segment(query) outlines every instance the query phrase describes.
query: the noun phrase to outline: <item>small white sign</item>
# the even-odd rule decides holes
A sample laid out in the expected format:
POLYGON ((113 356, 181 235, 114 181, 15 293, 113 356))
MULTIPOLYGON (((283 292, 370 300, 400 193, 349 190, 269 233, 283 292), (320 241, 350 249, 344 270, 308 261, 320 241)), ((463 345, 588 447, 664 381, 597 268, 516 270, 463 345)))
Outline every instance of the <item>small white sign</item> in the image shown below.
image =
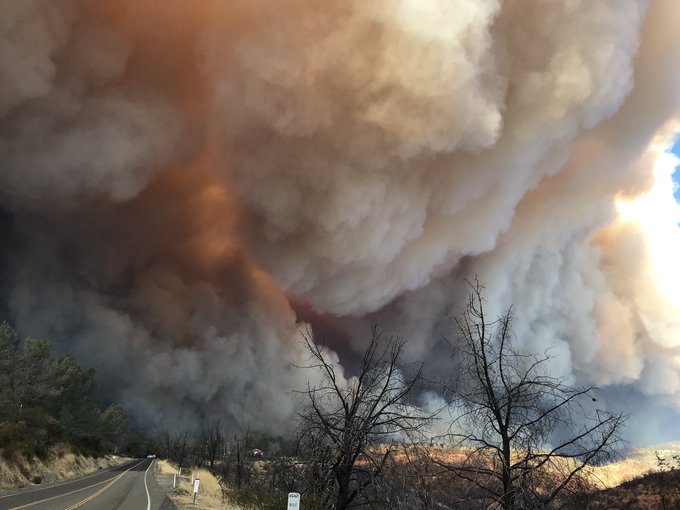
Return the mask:
POLYGON ((193 493, 197 493, 199 489, 200 480, 197 478, 194 480, 193 493))
POLYGON ((299 510, 300 508, 300 494, 298 493, 292 492, 288 494, 288 504, 287 509, 290 510, 299 510))

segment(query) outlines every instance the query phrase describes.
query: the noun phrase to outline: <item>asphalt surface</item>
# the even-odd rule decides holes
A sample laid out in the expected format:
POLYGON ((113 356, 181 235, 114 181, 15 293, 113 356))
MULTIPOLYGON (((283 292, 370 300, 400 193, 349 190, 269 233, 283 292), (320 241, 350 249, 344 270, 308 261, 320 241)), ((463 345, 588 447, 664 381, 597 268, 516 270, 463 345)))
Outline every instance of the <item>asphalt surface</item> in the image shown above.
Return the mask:
POLYGON ((0 497, 0 510, 77 510, 157 510, 169 508, 164 489, 159 486, 154 476, 153 459, 138 459, 132 462, 98 473, 49 487, 24 491, 16 494, 0 497))

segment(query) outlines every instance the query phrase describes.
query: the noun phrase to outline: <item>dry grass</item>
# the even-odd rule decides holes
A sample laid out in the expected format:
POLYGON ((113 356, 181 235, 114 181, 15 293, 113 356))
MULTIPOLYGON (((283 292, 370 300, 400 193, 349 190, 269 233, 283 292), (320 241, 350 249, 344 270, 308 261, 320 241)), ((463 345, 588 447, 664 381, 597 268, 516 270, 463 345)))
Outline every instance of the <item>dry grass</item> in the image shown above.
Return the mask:
MULTIPOLYGON (((182 469, 182 476, 178 477, 178 483, 176 488, 170 493, 170 497, 178 509, 192 508, 208 510, 244 510, 242 507, 238 506, 229 500, 228 493, 223 498, 223 492, 216 477, 207 470, 203 469, 182 469), (192 506, 193 492, 192 480, 199 477, 200 481, 199 491, 197 494, 195 506, 192 506)), ((159 473, 163 475, 173 475, 179 471, 176 466, 167 461, 162 460, 158 462, 159 468, 159 473)))
MULTIPOLYGON (((596 510, 619 508, 658 508, 662 487, 652 479, 643 483, 638 482, 641 476, 658 469, 655 451, 672 462, 672 455, 680 454, 680 442, 667 445, 631 450, 625 459, 602 466, 591 467, 584 471, 586 486, 594 490, 592 503, 583 508, 596 510), (614 506, 617 500, 626 501, 634 506, 614 506), (636 481, 627 484, 631 479, 636 481)), ((170 496, 179 509, 191 508, 192 495, 191 488, 192 475, 200 477, 201 483, 195 508, 210 510, 247 510, 234 503, 230 492, 223 493, 217 479, 206 470, 185 470, 179 481, 179 486, 170 496)), ((425 447, 430 457, 435 457, 441 462, 451 465, 464 461, 469 452, 463 449, 437 445, 425 447)), ((159 474, 172 476, 178 469, 166 461, 158 461, 159 474)), ((553 466, 556 475, 560 472, 569 470, 573 461, 562 459, 553 466)), ((406 464, 408 460, 404 451, 396 450, 393 457, 399 464, 406 464)), ((257 469, 262 470, 267 461, 258 461, 257 469)), ((385 446, 377 447, 375 453, 383 453, 385 446)), ((455 478, 443 483, 454 483, 455 478)))
POLYGON ((103 468, 108 468, 122 463, 130 459, 113 456, 101 457, 97 459, 74 454, 67 447, 58 445, 51 449, 46 460, 34 459, 27 459, 20 454, 14 454, 10 460, 0 457, 0 489, 13 489, 30 485, 39 478, 42 483, 56 482, 91 473, 103 468))
POLYGON ((584 507, 588 510, 642 510, 673 509, 680 508, 680 471, 676 470, 670 472, 659 472, 651 473, 624 483, 614 488, 604 490, 594 494, 587 506, 584 507))
MULTIPOLYGON (((658 471, 656 452, 667 459, 672 466, 673 462, 672 455, 680 455, 680 442, 674 442, 651 447, 631 449, 624 459, 601 466, 591 466, 583 472, 589 482, 600 488, 611 488, 651 472, 658 471)), ((441 462, 451 465, 464 461, 467 456, 465 448, 453 448, 445 446, 433 446, 427 448, 429 454, 441 462)), ((562 459, 565 469, 569 468, 573 461, 562 459)), ((403 457, 397 453, 396 458, 403 457)))
POLYGON ((172 475, 178 472, 177 468, 169 462, 165 460, 157 460, 156 464, 157 466, 157 473, 163 475, 172 475))
POLYGON ((646 474, 660 470, 659 469, 656 453, 665 458, 673 465, 672 455, 680 455, 680 442, 673 442, 650 447, 633 449, 629 451, 625 459, 602 466, 592 468, 592 476, 594 481, 599 481, 601 486, 607 488, 611 488, 646 474))
MULTIPOLYGON (((575 482, 574 490, 590 492, 590 496, 580 497, 582 508, 589 510, 642 510, 680 508, 680 462, 673 456, 680 456, 680 442, 630 450, 624 459, 601 466, 589 466, 581 472, 582 480, 575 482), (666 470, 675 467, 673 472, 659 473, 659 463, 656 453, 667 460, 666 470)), ((429 447, 421 447, 428 455, 447 465, 456 465, 465 461, 470 452, 463 448, 455 448, 437 445, 429 447)), ((573 460, 562 458, 556 458, 545 474, 549 477, 553 475, 557 477, 569 472, 576 466, 573 460)), ((405 454, 406 450, 400 450, 393 457, 398 463, 403 465, 415 461, 410 469, 421 469, 414 449, 411 462, 405 454)), ((443 486, 437 485, 443 492, 450 491, 456 493, 465 487, 454 487, 460 481, 453 477, 442 482, 443 486)))

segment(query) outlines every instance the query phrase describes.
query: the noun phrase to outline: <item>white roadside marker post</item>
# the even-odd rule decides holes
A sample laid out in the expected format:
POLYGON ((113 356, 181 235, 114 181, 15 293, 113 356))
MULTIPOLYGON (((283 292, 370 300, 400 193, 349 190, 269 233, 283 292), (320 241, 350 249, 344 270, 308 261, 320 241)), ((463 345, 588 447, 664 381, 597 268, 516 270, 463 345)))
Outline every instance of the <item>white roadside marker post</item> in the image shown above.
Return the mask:
POLYGON ((300 494, 295 492, 292 492, 288 494, 288 503, 287 510, 300 510, 300 494))
POLYGON ((200 482, 199 478, 197 478, 194 480, 193 491, 193 500, 192 505, 195 505, 196 497, 199 487, 200 482))
POLYGON ((176 484, 177 474, 174 474, 173 477, 173 488, 176 488, 176 484))

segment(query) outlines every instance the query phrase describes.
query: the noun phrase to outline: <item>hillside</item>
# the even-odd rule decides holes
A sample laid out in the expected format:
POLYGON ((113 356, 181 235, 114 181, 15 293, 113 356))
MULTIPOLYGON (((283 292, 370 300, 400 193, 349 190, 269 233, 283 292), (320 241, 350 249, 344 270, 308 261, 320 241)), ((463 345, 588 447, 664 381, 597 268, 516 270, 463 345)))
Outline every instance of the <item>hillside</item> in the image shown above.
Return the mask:
POLYGON ((50 341, 28 338, 21 340, 15 330, 5 321, 0 326, 0 452, 5 460, 11 462, 17 459, 46 459, 51 448, 66 444, 72 450, 87 456, 99 457, 105 454, 127 450, 136 439, 129 426, 127 413, 121 405, 113 403, 106 405, 100 394, 94 369, 81 366, 70 355, 54 353, 50 341))
POLYGON ((111 467, 123 463, 126 459, 122 457, 109 455, 96 458, 75 453, 69 448, 63 445, 58 445, 49 449, 44 458, 28 458, 18 453, 9 459, 4 456, 0 456, 0 490, 7 490, 25 487, 25 486, 58 482, 94 472, 100 469, 111 467))
POLYGON ((665 467, 659 464, 659 459, 664 459, 667 469, 677 466, 678 462, 674 460, 674 456, 680 456, 680 442, 671 442, 642 448, 630 448, 621 460, 593 468, 591 472, 591 482, 605 489, 616 487, 651 472, 658 471, 665 467))
POLYGON ((591 495, 585 508, 589 510, 630 510, 675 509, 680 508, 680 470, 676 469, 671 471, 650 473, 633 479, 613 488, 603 490, 591 495))

